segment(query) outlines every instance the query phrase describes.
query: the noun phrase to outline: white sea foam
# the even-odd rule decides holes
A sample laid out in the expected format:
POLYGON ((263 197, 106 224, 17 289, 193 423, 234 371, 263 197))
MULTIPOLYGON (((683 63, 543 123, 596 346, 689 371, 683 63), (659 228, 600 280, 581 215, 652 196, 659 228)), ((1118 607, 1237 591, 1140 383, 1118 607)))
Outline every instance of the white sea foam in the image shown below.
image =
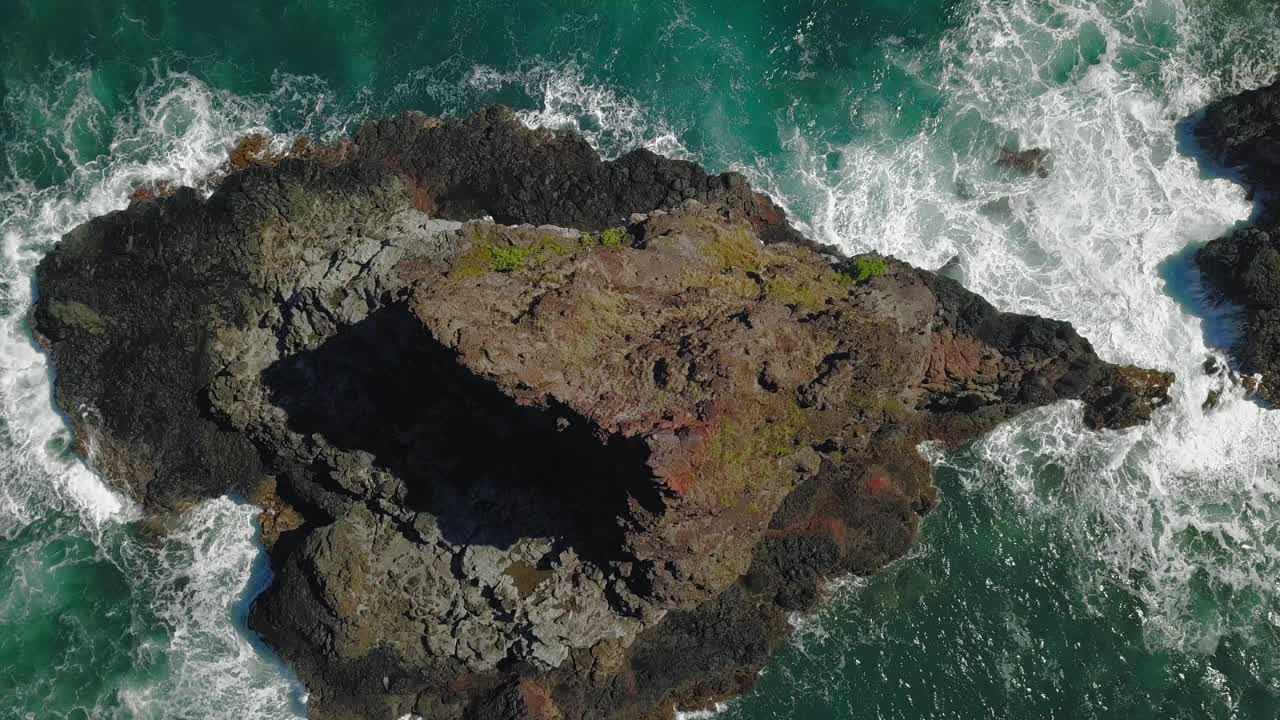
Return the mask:
POLYGON ((213 90, 188 75, 165 75, 138 94, 135 112, 111 117, 94 96, 91 72, 66 74, 55 89, 31 87, 26 95, 9 100, 51 119, 61 118, 47 136, 30 138, 14 152, 38 153, 65 178, 40 190, 15 178, 0 188, 0 235, 3 239, 3 275, 8 313, 0 324, 0 416, 13 449, 0 454, 0 536, 11 534, 39 517, 68 512, 131 580, 169 631, 161 647, 143 647, 141 652, 163 657, 169 670, 159 681, 143 676, 140 687, 120 687, 118 701, 126 718, 202 717, 248 719, 300 717, 297 682, 267 654, 257 651, 243 623, 244 598, 261 555, 252 524, 253 509, 224 500, 207 502, 185 517, 181 526, 155 543, 143 542, 123 525, 138 516, 129 503, 112 492, 70 452, 67 425, 51 404, 48 361, 31 342, 24 319, 33 297, 30 277, 36 263, 58 238, 77 224, 125 206, 133 188, 148 182, 195 186, 225 159, 227 147, 239 135, 266 130, 269 107, 297 98, 323 110, 297 78, 282 78, 272 102, 248 100, 213 90), (111 142, 108 155, 81 158, 78 140, 83 132, 111 142))
POLYGON ((255 508, 223 498, 206 502, 184 517, 181 526, 155 546, 129 545, 123 565, 155 600, 156 611, 173 632, 163 650, 171 665, 161 678, 146 678, 141 684, 119 689, 119 698, 129 718, 168 718, 178 716, 217 718, 292 718, 302 716, 301 688, 243 626, 246 603, 266 579, 263 556, 256 541, 255 508))
POLYGON ((463 84, 478 92, 491 92, 507 86, 521 87, 530 97, 541 100, 542 105, 539 109, 519 111, 517 115, 528 127, 572 130, 579 133, 604 157, 613 158, 635 148, 642 147, 670 157, 687 158, 690 154, 679 140, 677 131, 651 114, 632 98, 607 87, 588 82, 581 67, 574 65, 536 64, 516 71, 502 72, 486 66, 473 66, 463 84))
MULTIPOLYGON (((1278 69, 1249 59, 1265 55, 1266 37, 1219 76, 1206 72, 1227 52, 1204 42, 1201 18, 1179 3, 1149 3, 1121 16, 1108 15, 1086 0, 1061 0, 1047 13, 1043 2, 985 2, 941 43, 939 74, 916 78, 945 92, 949 104, 940 122, 906 142, 860 143, 840 148, 844 170, 834 181, 821 163, 827 148, 809 148, 799 135, 792 145, 815 160, 804 172, 821 202, 812 227, 818 235, 851 251, 879 250, 930 268, 957 257, 967 286, 1003 309, 1068 319, 1107 360, 1175 370, 1174 403, 1144 429, 1102 434, 1086 431, 1073 404, 1050 408, 1001 427, 978 445, 979 467, 956 468, 972 482, 997 474, 1022 495, 1028 508, 1076 528, 1076 553, 1102 561, 1081 583, 1086 600, 1105 586, 1120 585, 1144 601, 1150 641, 1189 650, 1211 650, 1229 626, 1258 626, 1268 604, 1227 606, 1208 619, 1191 611, 1199 593, 1250 589, 1274 599, 1280 567, 1280 494, 1275 467, 1280 456, 1280 418, 1229 390, 1216 411, 1200 407, 1220 381, 1204 376, 1200 364, 1232 337, 1231 314, 1208 308, 1187 248, 1221 233, 1251 213, 1243 191, 1226 180, 1204 180, 1196 160, 1178 152, 1178 122, 1218 95, 1262 83, 1278 69), (1047 148, 1053 169, 1047 178, 1017 176, 993 166, 1000 146, 1047 148), (1145 22, 1168 22, 1183 41, 1160 61, 1158 73, 1132 59, 1145 52, 1134 31, 1145 22), (1047 491, 1036 479, 1052 469, 1066 472, 1066 486, 1047 491), (1211 58, 1196 56, 1205 46, 1220 54, 1211 58)), ((932 66, 902 61, 904 71, 932 66)))
POLYGON ((717 703, 712 710, 682 711, 677 711, 675 715, 676 720, 705 720, 712 718, 725 711, 729 706, 725 703, 717 703))
POLYGON ((0 198, 0 236, 3 240, 7 314, 0 326, 0 410, 18 453, 6 453, 3 461, 15 464, 1 475, 7 523, 18 524, 30 519, 31 514, 70 502, 94 527, 125 509, 128 503, 111 493, 79 462, 64 452, 71 441, 65 425, 51 403, 46 358, 33 346, 26 324, 26 310, 32 301, 31 271, 47 249, 75 225, 124 206, 132 189, 147 182, 195 184, 225 158, 226 143, 239 132, 260 128, 264 114, 231 97, 217 97, 193 78, 175 75, 157 83, 138 96, 138 114, 111 121, 94 94, 90 71, 71 72, 53 93, 35 86, 12 101, 48 118, 62 118, 59 133, 26 139, 26 151, 43 153, 67 178, 62 182, 39 190, 15 178, 0 198), (109 156, 81 158, 76 134, 82 132, 113 137, 109 156), (46 98, 72 98, 65 108, 46 98), (43 476, 53 483, 32 479, 43 476))

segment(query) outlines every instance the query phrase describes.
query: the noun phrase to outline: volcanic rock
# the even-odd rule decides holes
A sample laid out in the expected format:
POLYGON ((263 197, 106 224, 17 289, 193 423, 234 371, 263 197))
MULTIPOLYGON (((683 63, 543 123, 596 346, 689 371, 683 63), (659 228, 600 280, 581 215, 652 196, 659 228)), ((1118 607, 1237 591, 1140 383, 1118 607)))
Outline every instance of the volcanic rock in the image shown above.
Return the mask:
POLYGON ((266 142, 241 143, 239 160, 208 199, 188 188, 144 200, 73 230, 40 263, 34 322, 55 368, 55 399, 70 417, 81 451, 106 479, 154 512, 180 511, 203 499, 233 493, 258 501, 275 578, 251 610, 250 624, 306 681, 311 718, 629 718, 669 716, 673 707, 703 707, 749 688, 770 652, 788 633, 787 613, 812 607, 829 577, 875 571, 906 553, 938 495, 917 448, 926 439, 959 444, 1028 409, 1062 400, 1082 400, 1091 427, 1123 427, 1146 420, 1166 400, 1170 374, 1107 364, 1068 323, 1000 312, 950 279, 872 254, 848 259, 799 235, 776 205, 735 173, 718 175, 641 150, 605 163, 576 135, 524 128, 507 109, 442 121, 413 113, 367 124, 352 140, 262 160, 266 142))
POLYGON ((1197 263, 1204 276, 1223 298, 1244 308, 1245 336, 1234 352, 1244 374, 1261 374, 1258 395, 1273 403, 1280 399, 1280 217, 1275 199, 1280 191, 1280 82, 1216 102, 1207 109, 1195 128, 1197 139, 1215 163, 1238 172, 1260 205, 1255 223, 1212 241, 1197 253, 1197 263))

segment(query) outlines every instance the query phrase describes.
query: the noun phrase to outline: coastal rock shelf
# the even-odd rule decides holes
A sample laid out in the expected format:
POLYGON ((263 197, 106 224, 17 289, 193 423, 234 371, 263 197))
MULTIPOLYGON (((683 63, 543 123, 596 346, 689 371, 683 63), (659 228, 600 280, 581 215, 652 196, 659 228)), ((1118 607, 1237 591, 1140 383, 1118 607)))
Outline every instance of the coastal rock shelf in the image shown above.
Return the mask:
POLYGON ((1197 263, 1209 282, 1224 298, 1245 308, 1244 335, 1236 352, 1243 372, 1262 376, 1257 393, 1272 404, 1280 399, 1280 212, 1276 202, 1280 189, 1280 83, 1219 101, 1208 108, 1195 128, 1196 136, 1211 158, 1222 166, 1238 171, 1260 207, 1254 223, 1208 243, 1197 255, 1197 263))
POLYGON ((607 163, 574 134, 525 129, 507 109, 495 108, 460 120, 409 114, 368 124, 349 141, 273 155, 261 141, 241 144, 230 172, 207 199, 189 188, 142 193, 128 209, 92 221, 67 235, 39 266, 35 327, 56 368, 55 398, 71 419, 80 448, 103 477, 155 513, 180 512, 202 499, 232 493, 258 502, 275 578, 251 609, 250 624, 305 680, 311 718, 657 718, 741 693, 789 630, 787 613, 813 607, 827 578, 873 572, 906 553, 938 497, 918 448, 921 441, 962 442, 1029 408, 1077 399, 1091 428, 1121 428, 1145 421, 1167 398, 1172 374, 1104 363, 1068 323, 1000 312, 953 281, 882 256, 843 257, 800 236, 777 206, 736 174, 708 175, 694 165, 639 150, 607 163))

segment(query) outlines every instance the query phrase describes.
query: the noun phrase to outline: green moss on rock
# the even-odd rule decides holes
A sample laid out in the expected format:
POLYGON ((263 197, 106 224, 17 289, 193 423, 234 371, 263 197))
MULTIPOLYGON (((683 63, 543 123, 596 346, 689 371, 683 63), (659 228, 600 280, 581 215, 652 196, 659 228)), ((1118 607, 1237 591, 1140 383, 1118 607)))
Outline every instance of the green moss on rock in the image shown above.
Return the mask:
POLYGON ((521 269, 540 254, 540 249, 532 247, 516 247, 496 247, 491 249, 491 270, 498 272, 511 272, 521 269))
POLYGON ((805 312, 815 312, 822 309, 829 301, 847 295, 853 284, 848 276, 825 268, 818 269, 814 272, 799 268, 794 268, 769 279, 765 288, 769 298, 781 303, 805 312))
POLYGON ((876 277, 883 275, 888 271, 887 261, 882 258, 871 256, 861 256, 852 260, 847 268, 843 273, 853 285, 861 285, 876 277))
POLYGON ((588 250, 601 249, 620 249, 626 246, 627 232, 619 228, 609 228, 597 235, 587 232, 582 233, 579 237, 578 245, 580 249, 588 250))
POLYGON ((492 273, 511 273, 527 268, 540 266, 550 258, 569 253, 561 244, 551 237, 542 237, 531 245, 500 245, 491 237, 485 236, 476 243, 472 250, 455 261, 451 276, 455 279, 465 279, 483 276, 492 273))
POLYGON ((77 301, 61 301, 55 300, 50 303, 50 313, 58 320, 68 326, 74 327, 93 335, 102 335, 106 329, 106 322, 100 314, 89 306, 77 301))

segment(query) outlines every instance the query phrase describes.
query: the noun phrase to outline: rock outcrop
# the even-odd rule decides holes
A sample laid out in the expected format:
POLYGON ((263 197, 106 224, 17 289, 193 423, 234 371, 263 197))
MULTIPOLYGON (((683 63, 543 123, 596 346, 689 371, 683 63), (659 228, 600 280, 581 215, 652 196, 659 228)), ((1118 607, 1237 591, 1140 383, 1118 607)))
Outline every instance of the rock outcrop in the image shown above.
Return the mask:
POLYGON ((1260 206, 1254 223, 1208 243, 1197 255, 1198 265, 1210 283, 1229 301, 1245 308, 1245 335, 1236 352, 1243 373, 1261 375, 1258 394, 1273 403, 1280 399, 1280 212, 1275 199, 1280 191, 1280 82, 1273 85, 1228 98, 1209 106, 1195 128, 1197 138, 1214 162, 1238 172, 1260 206))
POLYGON ((749 687, 771 650, 788 633, 787 613, 813 606, 827 577, 875 571, 905 553, 937 498, 928 467, 915 449, 924 440, 960 443, 1029 408, 1068 399, 1082 400, 1090 426, 1117 428, 1144 421, 1165 401, 1171 374, 1109 365, 1067 323, 1000 312, 953 281, 878 255, 848 258, 803 239, 776 205, 736 174, 708 175, 694 165, 638 151, 605 163, 578 136, 523 128, 507 110, 496 109, 454 121, 408 115, 369 124, 350 141, 270 157, 260 142, 239 145, 237 164, 207 200, 188 188, 141 196, 127 209, 90 222, 67 235, 39 266, 35 326, 56 367, 55 398, 71 419, 81 449, 106 478, 154 511, 179 511, 204 498, 235 492, 259 502, 275 579, 253 605, 250 623, 308 683, 312 718, 651 718, 729 697, 749 687))

